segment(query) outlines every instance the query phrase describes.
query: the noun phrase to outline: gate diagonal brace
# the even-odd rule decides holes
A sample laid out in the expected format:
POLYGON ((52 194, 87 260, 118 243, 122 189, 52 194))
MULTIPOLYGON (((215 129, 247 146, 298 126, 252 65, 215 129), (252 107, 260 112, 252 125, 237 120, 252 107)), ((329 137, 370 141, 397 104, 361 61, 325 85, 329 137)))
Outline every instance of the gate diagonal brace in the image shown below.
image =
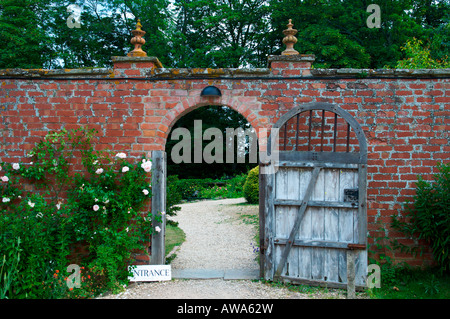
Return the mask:
POLYGON ((308 206, 308 202, 314 189, 321 167, 315 166, 308 186, 304 197, 295 221, 294 225, 292 229, 279 263, 276 270, 275 274, 274 279, 278 280, 284 267, 286 261, 299 228, 302 220, 305 214, 306 209, 308 206))

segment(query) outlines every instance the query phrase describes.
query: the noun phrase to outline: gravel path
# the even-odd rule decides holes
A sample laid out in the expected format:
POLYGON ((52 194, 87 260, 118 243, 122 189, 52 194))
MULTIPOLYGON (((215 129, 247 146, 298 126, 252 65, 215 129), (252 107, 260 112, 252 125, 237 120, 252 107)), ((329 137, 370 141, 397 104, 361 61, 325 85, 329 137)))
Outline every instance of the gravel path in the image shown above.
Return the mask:
POLYGON ((258 216, 258 206, 240 205, 235 204, 245 203, 245 199, 239 199, 228 199, 212 201, 201 201, 182 205, 182 209, 173 220, 179 221, 179 226, 186 233, 186 240, 177 252, 177 256, 171 264, 173 269, 260 269, 255 259, 257 255, 253 252, 256 230, 255 225, 243 222, 242 215, 258 216))
MULTIPOLYGON (((182 208, 173 219, 179 222, 179 226, 186 234, 186 240, 176 252, 176 258, 171 262, 172 269, 260 269, 255 259, 256 255, 253 250, 255 243, 256 225, 248 222, 252 216, 258 216, 258 206, 238 205, 246 201, 242 199, 229 199, 188 203, 180 205, 182 208)), ((254 299, 296 299, 319 298, 346 298, 343 294, 333 290, 327 293, 318 292, 311 294, 292 292, 285 288, 272 287, 262 283, 249 280, 199 279, 174 279, 170 281, 139 283, 132 284, 125 292, 115 295, 108 295, 101 298, 114 299, 254 299)))

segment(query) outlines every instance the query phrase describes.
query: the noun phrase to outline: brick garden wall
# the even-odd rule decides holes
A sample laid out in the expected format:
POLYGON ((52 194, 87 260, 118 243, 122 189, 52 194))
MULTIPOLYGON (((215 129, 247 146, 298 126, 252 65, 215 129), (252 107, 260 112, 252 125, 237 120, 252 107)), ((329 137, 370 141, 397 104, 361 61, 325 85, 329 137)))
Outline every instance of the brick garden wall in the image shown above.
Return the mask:
MULTIPOLYGON (((97 129, 99 133, 97 148, 127 152, 130 157, 138 157, 152 150, 164 150, 170 128, 181 116, 198 107, 208 105, 225 105, 243 114, 255 129, 270 128, 282 115, 295 106, 310 102, 327 102, 335 104, 352 114, 363 128, 368 142, 368 228, 370 237, 385 236, 378 231, 380 224, 389 224, 391 215, 397 212, 405 201, 414 195, 414 185, 418 174, 429 180, 436 171, 436 164, 450 161, 449 131, 450 127, 450 70, 323 70, 310 68, 314 57, 300 55, 296 56, 270 56, 268 68, 254 69, 165 69, 155 57, 132 58, 126 57, 113 57, 114 69, 46 70, 0 70, 0 161, 19 162, 48 131, 86 126, 97 129), (220 98, 200 98, 200 91, 207 85, 215 85, 223 92, 220 98)), ((419 265, 430 255, 415 259, 397 252, 395 258, 419 265)), ((408 244, 417 244, 388 228, 386 235, 408 244)))

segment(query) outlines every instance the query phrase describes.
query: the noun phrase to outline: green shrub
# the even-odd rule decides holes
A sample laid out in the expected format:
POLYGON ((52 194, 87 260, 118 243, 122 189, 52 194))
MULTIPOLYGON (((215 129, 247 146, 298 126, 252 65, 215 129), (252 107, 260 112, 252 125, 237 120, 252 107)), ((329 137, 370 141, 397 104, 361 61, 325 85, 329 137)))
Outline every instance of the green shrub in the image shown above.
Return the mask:
POLYGON ((214 180, 209 178, 204 179, 181 179, 176 182, 178 190, 183 200, 190 200, 197 199, 201 198, 199 193, 204 189, 214 185, 214 180))
POLYGON ((117 291, 128 283, 128 267, 133 261, 132 250, 145 250, 144 242, 148 242, 152 231, 151 220, 145 210, 145 202, 151 195, 151 186, 147 180, 151 162, 142 160, 134 164, 126 159, 126 153, 94 152, 91 140, 96 131, 83 129, 48 133, 20 164, 0 163, 0 248, 1 268, 0 293, 3 298, 46 298, 88 297, 103 290, 117 291), (80 289, 69 290, 64 279, 69 275, 67 269, 73 249, 78 243, 85 243, 89 249, 89 255, 81 261, 86 280, 80 289), (77 153, 85 170, 73 174, 71 161, 77 153), (23 185, 29 183, 39 191, 31 193, 23 189, 23 185))
POLYGON ((259 202, 259 166, 257 166, 249 171, 249 173, 243 186, 243 188, 244 196, 248 203, 255 204, 259 202))
MULTIPOLYGON (((450 257, 449 253, 450 249, 450 164, 439 164, 439 173, 434 175, 434 182, 429 182, 424 180, 420 175, 416 187, 416 194, 414 197, 413 205, 405 204, 406 215, 404 219, 397 216, 393 216, 393 227, 403 232, 412 236, 417 235, 419 239, 425 239, 430 243, 433 253, 434 259, 440 267, 442 271, 450 271, 450 257)), ((399 246, 405 250, 412 250, 403 245, 399 246)))
MULTIPOLYGON (((166 188, 167 189, 166 194, 166 211, 167 217, 171 217, 175 216, 177 212, 181 209, 177 204, 181 203, 182 199, 181 193, 179 189, 179 180, 177 175, 171 175, 167 177, 166 188)), ((167 219, 166 223, 176 227, 178 223, 172 220, 167 219)))

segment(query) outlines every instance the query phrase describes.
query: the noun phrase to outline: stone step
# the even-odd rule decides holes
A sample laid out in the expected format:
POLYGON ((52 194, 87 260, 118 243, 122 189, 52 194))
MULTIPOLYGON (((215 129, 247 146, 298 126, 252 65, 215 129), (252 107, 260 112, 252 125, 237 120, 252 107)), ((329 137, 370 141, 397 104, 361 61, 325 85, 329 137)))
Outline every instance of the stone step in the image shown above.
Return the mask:
POLYGON ((227 269, 223 270, 217 269, 172 269, 172 278, 177 279, 213 279, 236 280, 242 280, 240 279, 248 280, 259 279, 259 269, 227 269))

